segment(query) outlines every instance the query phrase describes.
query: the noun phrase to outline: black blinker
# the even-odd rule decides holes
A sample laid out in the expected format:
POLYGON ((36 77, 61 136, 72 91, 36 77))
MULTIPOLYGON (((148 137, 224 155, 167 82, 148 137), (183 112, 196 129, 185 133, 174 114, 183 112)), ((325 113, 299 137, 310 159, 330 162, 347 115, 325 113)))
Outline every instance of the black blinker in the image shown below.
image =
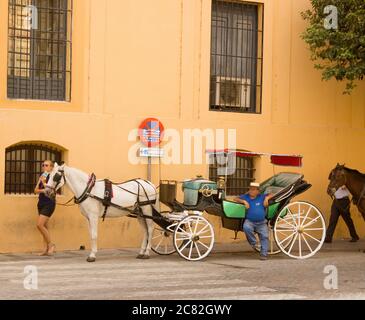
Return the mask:
POLYGON ((53 181, 57 183, 59 183, 61 179, 61 175, 58 173, 56 173, 53 178, 53 181))

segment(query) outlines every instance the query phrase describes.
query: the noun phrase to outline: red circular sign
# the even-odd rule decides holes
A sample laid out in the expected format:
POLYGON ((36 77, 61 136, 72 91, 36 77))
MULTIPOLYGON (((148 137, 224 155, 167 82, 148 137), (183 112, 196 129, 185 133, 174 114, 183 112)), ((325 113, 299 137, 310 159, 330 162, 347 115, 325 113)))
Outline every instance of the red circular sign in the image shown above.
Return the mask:
POLYGON ((164 127, 163 125, 158 119, 154 118, 146 118, 140 125, 138 130, 138 134, 142 143, 148 147, 153 147, 159 145, 162 141, 164 133, 164 127))

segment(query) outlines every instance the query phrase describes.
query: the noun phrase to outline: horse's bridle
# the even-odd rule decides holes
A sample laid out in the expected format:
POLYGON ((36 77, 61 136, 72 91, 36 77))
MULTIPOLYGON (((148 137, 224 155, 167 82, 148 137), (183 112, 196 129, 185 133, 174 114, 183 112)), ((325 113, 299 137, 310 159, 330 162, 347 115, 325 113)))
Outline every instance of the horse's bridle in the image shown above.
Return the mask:
MULTIPOLYGON (((342 188, 342 186, 347 184, 347 178, 343 168, 341 170, 341 176, 345 177, 344 178, 344 182, 343 184, 339 186, 337 182, 337 178, 336 176, 336 181, 334 182, 334 186, 336 190, 337 191, 341 186, 342 188)), ((332 183, 332 179, 331 177, 331 181, 332 183)), ((338 170, 337 168, 336 170, 338 170)))
MULTIPOLYGON (((92 174, 83 193, 82 194, 79 198, 73 197, 70 200, 63 204, 58 204, 64 206, 70 206, 68 205, 71 201, 75 201, 73 205, 78 204, 80 204, 87 199, 90 195, 89 193, 94 186, 95 184, 95 176, 96 175, 92 174)), ((57 184, 53 187, 48 186, 46 187, 52 190, 56 193, 58 187, 62 180, 63 179, 65 185, 67 182, 65 174, 64 169, 59 169, 55 175, 53 177, 53 181, 57 184)))
POLYGON ((64 179, 64 183, 66 184, 66 178, 63 169, 59 169, 55 175, 54 174, 53 181, 57 184, 53 187, 48 186, 46 187, 56 192, 57 188, 61 182, 62 179, 64 179))

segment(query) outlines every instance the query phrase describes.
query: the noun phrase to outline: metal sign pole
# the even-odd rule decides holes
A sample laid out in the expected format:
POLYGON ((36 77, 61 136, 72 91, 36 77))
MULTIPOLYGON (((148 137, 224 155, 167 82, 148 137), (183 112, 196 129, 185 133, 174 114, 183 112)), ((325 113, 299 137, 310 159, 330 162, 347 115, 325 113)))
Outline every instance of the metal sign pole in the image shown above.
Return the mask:
POLYGON ((151 169, 152 165, 152 160, 151 156, 148 156, 148 160, 147 175, 147 179, 148 181, 152 181, 151 173, 152 169, 151 171, 152 167, 151 169))
POLYGON ((140 157, 148 157, 147 174, 147 180, 152 182, 152 158, 157 156, 160 157, 162 153, 160 148, 155 148, 155 146, 159 146, 162 140, 164 131, 164 127, 162 123, 158 119, 152 118, 147 118, 139 125, 138 132, 141 141, 147 148, 140 148, 140 157))

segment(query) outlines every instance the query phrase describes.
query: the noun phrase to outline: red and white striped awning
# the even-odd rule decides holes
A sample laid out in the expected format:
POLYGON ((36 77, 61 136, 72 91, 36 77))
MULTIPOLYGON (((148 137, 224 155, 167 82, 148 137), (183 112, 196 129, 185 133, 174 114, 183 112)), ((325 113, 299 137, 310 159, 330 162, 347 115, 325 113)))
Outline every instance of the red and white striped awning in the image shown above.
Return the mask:
POLYGON ((209 154, 221 154, 234 155, 237 157, 253 157, 266 156, 270 157, 272 165, 286 166, 297 167, 302 167, 302 162, 303 156, 299 155, 278 154, 264 153, 249 152, 244 150, 218 149, 213 149, 205 151, 209 154))

